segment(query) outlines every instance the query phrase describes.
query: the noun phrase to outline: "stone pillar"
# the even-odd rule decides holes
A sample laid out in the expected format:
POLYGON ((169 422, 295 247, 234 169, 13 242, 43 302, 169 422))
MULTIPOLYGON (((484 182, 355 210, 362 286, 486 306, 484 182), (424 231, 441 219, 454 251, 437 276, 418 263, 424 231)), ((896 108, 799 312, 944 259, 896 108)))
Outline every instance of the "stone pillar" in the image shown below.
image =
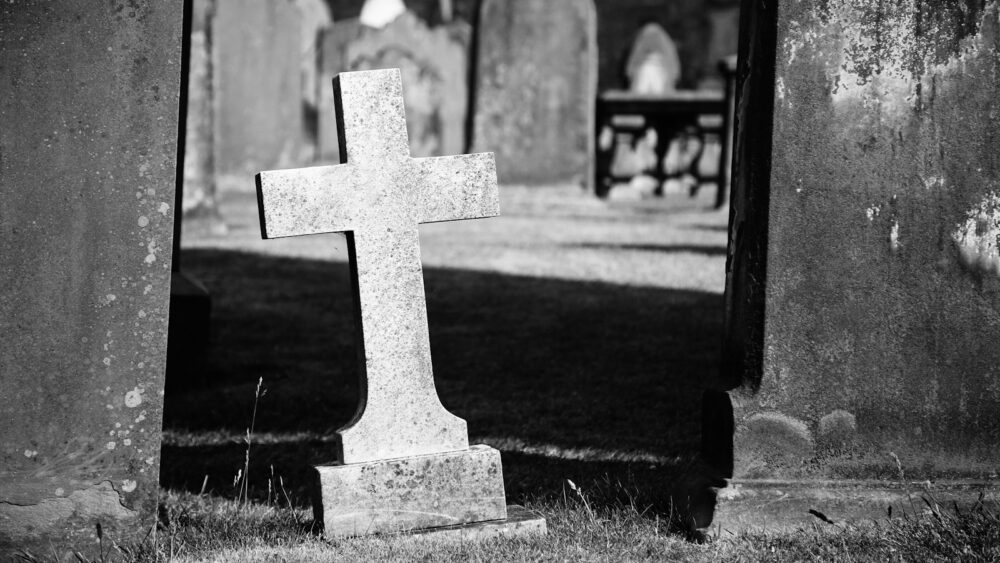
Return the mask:
MULTIPOLYGON (((899 486, 904 480, 932 480, 939 500, 961 497, 959 483, 989 484, 1000 457, 1000 248, 1000 120, 1000 53, 1000 4, 955 0, 931 0, 915 5, 848 0, 823 3, 783 0, 776 4, 744 1, 731 226, 731 259, 727 269, 727 379, 735 417, 734 478, 720 517, 724 528, 808 518, 809 507, 837 520, 854 515, 884 515, 887 504, 909 505, 899 486)), ((717 443, 729 439, 717 423, 717 443)))
POLYGON ((171 259, 183 2, 176 0, 119 6, 82 0, 27 0, 0 7, 0 124, 0 330, 0 536, 0 554, 5 558, 24 548, 39 557, 71 558, 71 549, 98 560, 97 529, 102 527, 104 546, 143 538, 155 524, 171 259))
POLYGON ((597 77, 596 18, 593 0, 485 0, 481 8, 478 32, 477 59, 475 73, 473 150, 495 152, 501 183, 544 184, 577 182, 584 185, 591 181, 597 77))

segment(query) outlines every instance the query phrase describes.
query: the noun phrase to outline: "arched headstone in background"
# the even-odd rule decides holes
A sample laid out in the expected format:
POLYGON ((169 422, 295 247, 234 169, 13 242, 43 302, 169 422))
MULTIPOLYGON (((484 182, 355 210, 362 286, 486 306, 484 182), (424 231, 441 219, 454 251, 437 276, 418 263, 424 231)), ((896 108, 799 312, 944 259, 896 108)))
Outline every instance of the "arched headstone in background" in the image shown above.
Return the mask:
POLYGON ((626 66, 626 73, 629 83, 629 88, 633 93, 660 95, 674 91, 681 74, 681 65, 674 42, 662 27, 654 22, 644 26, 637 35, 632 47, 626 66))
POLYGON ((574 181, 590 182, 594 137, 594 118, 597 78, 596 17, 593 0, 483 0, 479 21, 474 103, 475 107, 473 149, 495 152, 502 182, 531 184, 564 183, 574 181))
POLYGON ((405 12, 381 29, 361 24, 357 19, 338 22, 322 34, 319 92, 319 161, 339 162, 339 150, 331 84, 332 79, 338 72, 399 68, 403 75, 405 103, 411 155, 415 157, 436 156, 463 152, 466 144, 465 129, 468 104, 468 49, 471 33, 470 25, 460 21, 431 28, 411 12, 405 12))

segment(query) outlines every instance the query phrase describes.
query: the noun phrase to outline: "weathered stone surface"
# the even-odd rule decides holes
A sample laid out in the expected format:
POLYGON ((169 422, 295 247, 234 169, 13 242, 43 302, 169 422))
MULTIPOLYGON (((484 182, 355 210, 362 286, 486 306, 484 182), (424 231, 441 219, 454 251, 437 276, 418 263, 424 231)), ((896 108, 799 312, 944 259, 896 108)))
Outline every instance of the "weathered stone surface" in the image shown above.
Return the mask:
POLYGON ((322 161, 337 162, 339 154, 334 106, 329 84, 339 72, 399 68, 403 75, 405 108, 411 155, 418 157, 461 153, 466 147, 465 129, 468 104, 468 50, 471 27, 462 21, 431 28, 411 12, 405 12, 381 29, 359 24, 357 20, 340 21, 321 35, 321 104, 319 108, 319 156, 322 161))
POLYGON ((845 455, 823 455, 793 469, 779 465, 759 477, 816 479, 896 478, 898 471, 890 452, 897 455, 907 476, 923 479, 953 478, 990 479, 1000 459, 1000 386, 1000 277, 992 266, 1000 233, 1000 157, 995 140, 1000 136, 1000 51, 1000 6, 996 3, 937 0, 915 5, 848 0, 820 4, 790 0, 766 6, 744 2, 748 43, 741 48, 758 58, 741 66, 733 222, 734 250, 729 273, 728 374, 737 391, 736 424, 744 424, 760 410, 774 410, 803 421, 812 432, 832 429, 828 414, 841 409, 853 416, 857 440, 845 455))
POLYGON ((89 559, 98 559, 95 523, 101 521, 106 543, 141 538, 155 521, 173 223, 182 1, 140 2, 125 6, 81 0, 25 1, 0 6, 0 239, 0 432, 0 559, 26 548, 38 557, 70 558, 69 550, 78 550, 89 559))
POLYGON ((590 181, 594 138, 594 116, 597 84, 596 17, 593 0, 486 0, 482 3, 478 34, 473 149, 494 152, 505 183, 545 184, 590 181))
POLYGON ((341 120, 346 164, 295 170, 263 172, 256 177, 264 238, 347 231, 352 270, 356 273, 355 295, 359 306, 360 361, 364 400, 353 423, 339 431, 342 440, 339 460, 346 464, 467 449, 468 443, 465 422, 444 410, 434 388, 417 228, 418 223, 495 216, 500 211, 494 159, 488 154, 410 159, 399 70, 344 73, 335 80, 338 114, 341 120))
POLYGON ((334 99, 331 85, 335 76, 342 72, 350 71, 348 59, 348 45, 366 31, 365 27, 356 18, 352 19, 338 19, 327 29, 318 33, 318 59, 317 101, 317 161, 324 163, 340 163, 340 155, 334 99))
POLYGON ((324 522, 324 534, 327 538, 403 531, 505 519, 507 515, 499 451, 487 446, 474 446, 463 451, 352 464, 317 467, 314 509, 316 520, 324 522))

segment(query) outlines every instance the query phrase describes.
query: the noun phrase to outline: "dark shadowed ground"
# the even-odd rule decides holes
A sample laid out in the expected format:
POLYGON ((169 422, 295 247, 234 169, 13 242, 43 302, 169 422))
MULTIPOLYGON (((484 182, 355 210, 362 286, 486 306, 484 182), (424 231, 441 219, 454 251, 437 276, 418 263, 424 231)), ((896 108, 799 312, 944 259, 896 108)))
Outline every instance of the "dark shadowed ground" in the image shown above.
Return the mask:
MULTIPOLYGON (((630 502, 668 514, 671 494, 681 506, 707 490, 712 478, 699 457, 701 392, 717 370, 721 338, 726 212, 709 211, 710 192, 700 198, 602 204, 569 187, 537 190, 502 188, 502 218, 421 226, 432 351, 438 391, 445 407, 467 420, 472 443, 487 443, 501 450, 509 501, 514 502, 563 496, 569 479, 593 492, 594 502, 630 502)), ((344 238, 338 235, 259 241, 255 203, 251 197, 228 195, 223 210, 231 229, 226 236, 184 235, 183 269, 208 287, 214 297, 211 348, 203 373, 170 373, 160 482, 167 488, 234 496, 233 478, 244 465, 247 448, 244 442, 260 378, 266 391, 259 399, 250 452, 250 496, 265 499, 270 482, 284 485, 294 504, 308 505, 309 464, 332 461, 334 433, 355 412, 357 392, 352 301, 344 238)))

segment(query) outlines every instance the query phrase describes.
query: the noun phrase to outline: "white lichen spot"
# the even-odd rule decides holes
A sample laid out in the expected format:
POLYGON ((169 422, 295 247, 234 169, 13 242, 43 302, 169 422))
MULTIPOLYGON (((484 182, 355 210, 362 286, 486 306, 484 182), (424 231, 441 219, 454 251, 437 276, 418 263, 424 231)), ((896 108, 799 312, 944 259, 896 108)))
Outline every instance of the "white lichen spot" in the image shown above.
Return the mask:
POLYGON ((121 428, 121 426, 122 426, 120 422, 116 422, 115 424, 115 428, 121 428))
POLYGON ((161 202, 158 208, 158 212, 165 216, 168 212, 170 208, 169 204, 165 202, 161 202))
POLYGON ((139 416, 135 419, 134 423, 139 423, 145 420, 146 418, 146 411, 144 410, 140 412, 139 416))
POLYGON ((143 292, 144 295, 149 293, 152 289, 152 285, 147 284, 144 289, 143 292))
POLYGON ((137 408, 142 402, 141 390, 137 387, 132 390, 126 393, 124 401, 126 406, 129 408, 137 408))
POLYGON ((879 216, 880 212, 880 206, 876 205, 866 208, 866 215, 869 221, 874 221, 875 218, 879 216))
POLYGON ((139 362, 137 365, 137 367, 141 369, 145 367, 145 363, 143 362, 139 362))
POLYGON ((106 449, 109 450, 114 450, 116 447, 116 442, 114 441, 108 441, 106 445, 106 449))
POLYGON ((154 457, 149 457, 145 459, 145 463, 150 466, 153 465, 155 461, 154 457))
POLYGON ((132 492, 136 489, 137 485, 135 480, 126 479, 122 481, 122 490, 127 493, 132 492))
POLYGON ((140 310, 137 315, 141 318, 145 318, 146 316, 146 314, 144 310, 140 310))
POLYGON ((982 273, 1000 276, 1000 195, 994 192, 989 194, 975 207, 966 212, 966 220, 957 225, 952 237, 958 251, 960 263, 967 269, 982 273))
POLYGON ((30 458, 28 459, 33 458, 37 456, 38 452, 34 450, 26 449, 24 452, 25 457, 30 458))
POLYGON ((145 216, 140 216, 137 222, 139 227, 146 227, 149 223, 149 219, 145 216))
POLYGON ((147 250, 148 254, 145 258, 145 262, 148 264, 151 264, 156 261, 155 253, 157 249, 155 240, 150 240, 147 246, 147 250))
POLYGON ((126 446, 131 446, 132 442, 131 439, 127 438, 123 440, 123 445, 126 446))
POLYGON ((55 489, 54 494, 57 496, 63 496, 65 493, 65 491, 62 487, 55 489))
POLYGON ((110 366, 111 362, 111 358, 109 357, 105 357, 104 359, 103 357, 102 363, 106 366, 110 366))

